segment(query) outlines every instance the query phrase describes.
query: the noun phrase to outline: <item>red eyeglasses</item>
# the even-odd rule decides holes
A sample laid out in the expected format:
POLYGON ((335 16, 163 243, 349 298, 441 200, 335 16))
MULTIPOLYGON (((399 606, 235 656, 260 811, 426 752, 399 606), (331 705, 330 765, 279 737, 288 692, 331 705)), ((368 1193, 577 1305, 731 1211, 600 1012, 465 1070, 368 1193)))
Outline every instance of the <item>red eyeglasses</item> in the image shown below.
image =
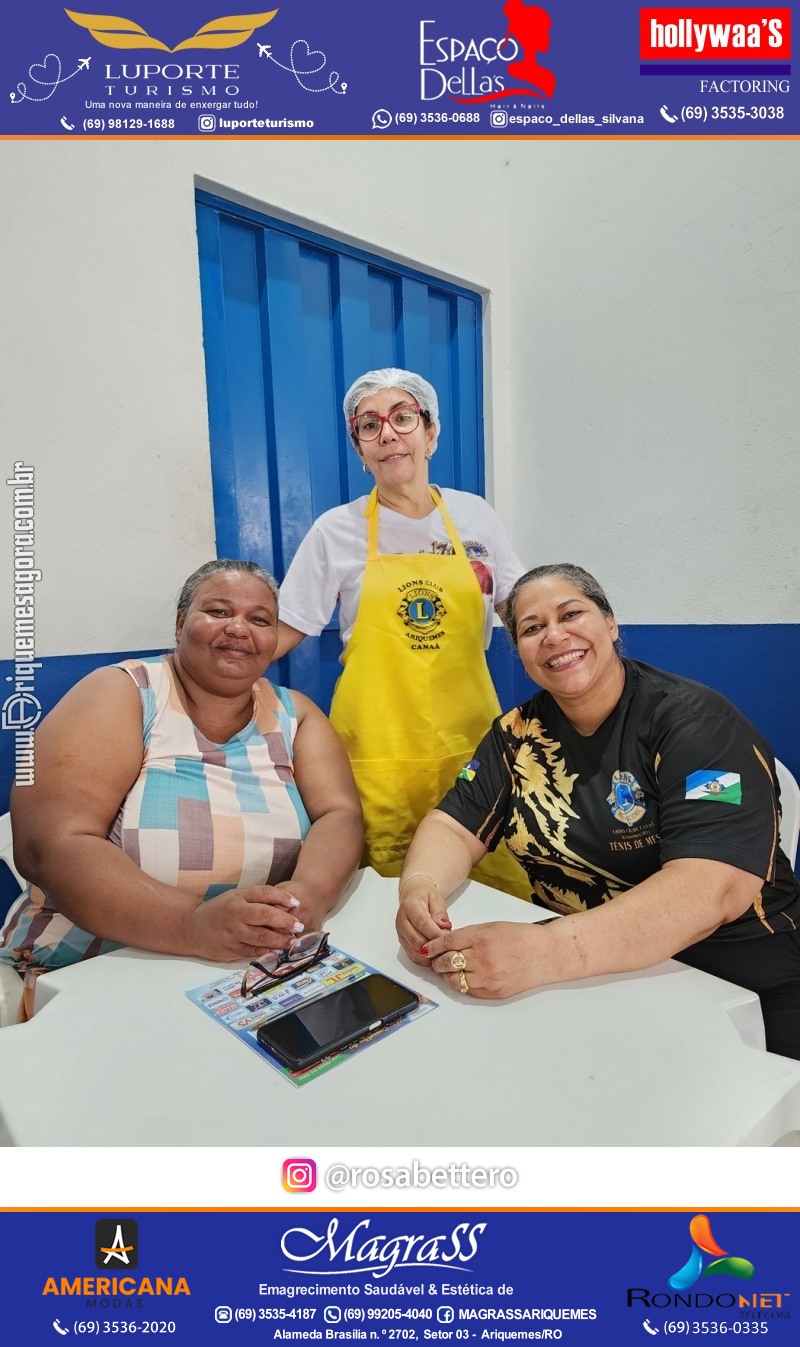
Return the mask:
POLYGON ((349 418, 350 427, 360 440, 369 441, 378 438, 382 432, 384 423, 388 422, 397 433, 403 435, 411 433, 419 424, 421 409, 417 403, 402 403, 393 408, 386 417, 375 412, 367 412, 349 418))
POLYGON ((329 953, 328 932, 310 932, 296 938, 286 949, 270 951, 257 960, 253 960, 243 974, 240 995, 244 998, 251 998, 321 961, 329 953))

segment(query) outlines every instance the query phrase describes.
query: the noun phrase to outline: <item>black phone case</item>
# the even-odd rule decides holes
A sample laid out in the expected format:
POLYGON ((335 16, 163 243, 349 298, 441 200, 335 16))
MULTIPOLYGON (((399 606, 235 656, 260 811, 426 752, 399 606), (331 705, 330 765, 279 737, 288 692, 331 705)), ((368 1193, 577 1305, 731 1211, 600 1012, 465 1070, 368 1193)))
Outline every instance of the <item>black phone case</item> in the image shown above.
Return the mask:
MULTIPOLYGON (((365 1037, 379 1027, 382 1028, 409 1013, 420 1002, 417 994, 404 987, 409 997, 408 1004, 400 1006, 383 1016, 373 1026, 365 1025, 352 1033, 345 1035, 326 1044, 324 1049, 306 1056, 295 1058, 285 1053, 280 1046, 271 1042, 269 1037, 270 1029, 296 1011, 291 1012, 286 1016, 280 1016, 259 1028, 256 1036, 260 1046, 292 1071, 302 1070, 328 1057, 365 1037)), ((341 992, 348 990, 342 987, 341 992)), ((330 994, 336 996, 338 992, 330 994)))

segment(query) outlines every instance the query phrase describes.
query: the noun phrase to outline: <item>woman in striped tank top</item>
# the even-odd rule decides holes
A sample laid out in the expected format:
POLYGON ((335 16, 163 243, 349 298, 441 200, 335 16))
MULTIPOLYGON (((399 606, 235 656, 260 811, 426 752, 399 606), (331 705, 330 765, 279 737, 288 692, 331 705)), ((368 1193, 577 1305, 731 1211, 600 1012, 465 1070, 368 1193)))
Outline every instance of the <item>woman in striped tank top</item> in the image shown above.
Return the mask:
POLYGON ((357 866, 363 842, 360 805, 347 755, 325 715, 307 698, 263 679, 277 643, 278 591, 273 578, 252 562, 218 560, 204 565, 187 580, 179 597, 174 652, 154 659, 131 660, 93 672, 74 687, 45 720, 36 735, 36 784, 16 789, 11 805, 18 867, 32 882, 5 918, 0 958, 21 972, 59 967, 123 945, 217 961, 257 958, 303 931, 319 930, 357 866))

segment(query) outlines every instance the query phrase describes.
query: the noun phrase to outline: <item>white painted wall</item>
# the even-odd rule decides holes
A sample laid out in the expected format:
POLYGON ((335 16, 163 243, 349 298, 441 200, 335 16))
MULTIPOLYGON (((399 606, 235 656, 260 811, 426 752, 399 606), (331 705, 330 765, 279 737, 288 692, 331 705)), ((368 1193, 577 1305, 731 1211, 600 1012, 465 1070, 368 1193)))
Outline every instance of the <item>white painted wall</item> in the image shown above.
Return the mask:
POLYGON ((519 490, 511 494, 515 539, 523 555, 537 561, 577 560, 602 578, 623 621, 637 623, 774 623, 800 620, 800 159, 796 143, 711 141, 516 145, 511 153, 514 278, 509 323, 514 360, 514 430, 525 467, 517 466, 519 490))
MULTIPOLYGON (((488 372, 493 496, 526 560, 579 560, 607 582, 623 620, 647 622, 777 622, 798 620, 797 426, 800 343, 797 313, 798 154, 795 143, 284 142, 244 144, 211 141, 162 143, 6 142, 2 147, 0 251, 6 319, 0 332, 5 465, 22 458, 37 470, 37 653, 47 655, 159 647, 171 639, 173 595, 186 574, 215 552, 194 214, 196 176, 327 230, 489 291, 488 372), (383 185, 370 211, 356 205, 351 181, 371 177, 383 185), (404 202, 391 192, 387 175, 405 174, 417 185, 404 202)), ((8 587, 0 587, 0 652, 10 654, 8 587)))

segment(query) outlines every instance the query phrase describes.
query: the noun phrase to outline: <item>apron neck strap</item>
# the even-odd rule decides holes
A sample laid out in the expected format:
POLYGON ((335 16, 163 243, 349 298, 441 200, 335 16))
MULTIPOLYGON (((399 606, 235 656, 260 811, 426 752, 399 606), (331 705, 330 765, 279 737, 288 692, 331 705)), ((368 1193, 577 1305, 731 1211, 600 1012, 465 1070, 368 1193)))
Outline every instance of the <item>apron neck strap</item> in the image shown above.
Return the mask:
MULTIPOLYGON (((367 519, 367 561, 378 555, 378 545, 379 505, 376 485, 370 494, 364 512, 367 519)), ((440 512, 444 526, 456 554, 467 560, 466 551, 437 487, 428 486, 432 502, 440 512)))

